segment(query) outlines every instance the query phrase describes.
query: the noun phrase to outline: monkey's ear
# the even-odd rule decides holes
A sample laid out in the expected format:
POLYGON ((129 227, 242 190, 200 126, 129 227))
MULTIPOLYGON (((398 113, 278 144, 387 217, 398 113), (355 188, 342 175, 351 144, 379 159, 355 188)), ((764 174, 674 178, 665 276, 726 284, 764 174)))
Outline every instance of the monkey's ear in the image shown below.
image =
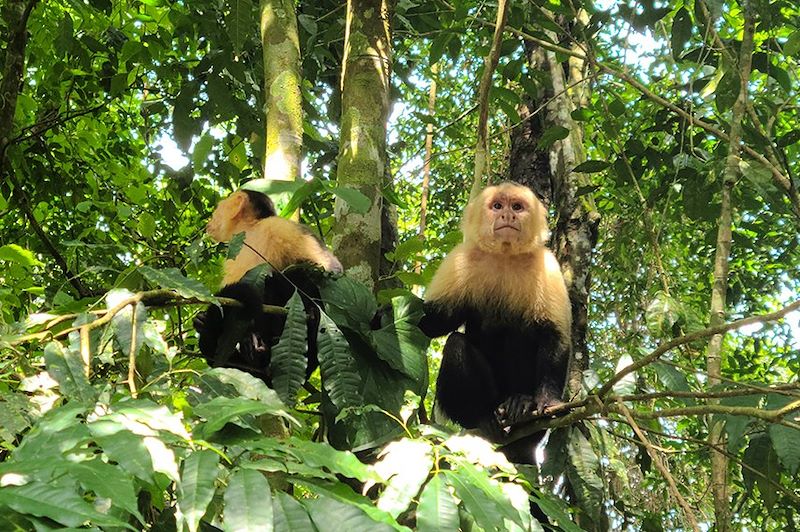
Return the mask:
POLYGON ((230 198, 229 212, 230 214, 229 218, 233 220, 242 218, 246 213, 246 208, 248 201, 247 195, 241 192, 235 192, 230 198))

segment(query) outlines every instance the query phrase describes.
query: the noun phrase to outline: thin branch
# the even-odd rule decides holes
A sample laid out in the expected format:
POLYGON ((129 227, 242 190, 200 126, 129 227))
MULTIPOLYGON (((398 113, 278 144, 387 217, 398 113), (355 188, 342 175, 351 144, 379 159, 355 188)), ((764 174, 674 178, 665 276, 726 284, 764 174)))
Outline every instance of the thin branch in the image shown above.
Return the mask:
MULTIPOLYGON (((43 331, 21 336, 11 341, 9 345, 14 346, 33 341, 40 341, 47 338, 54 339, 62 338, 73 332, 85 327, 90 331, 110 322, 112 318, 129 305, 134 305, 141 302, 147 306, 162 308, 167 307, 199 304, 206 305, 211 302, 207 299, 184 297, 169 289, 160 289, 136 293, 110 309, 90 312, 101 317, 87 324, 68 328, 55 333, 50 330, 55 324, 64 322, 60 317, 51 321, 43 331)), ((262 311, 268 314, 285 315, 288 311, 283 307, 272 305, 262 305, 262 311)), ((214 300, 222 306, 241 307, 242 303, 235 299, 219 297, 214 300)), ((71 315, 72 318, 78 315, 71 315)))
POLYGON ((508 0, 498 0, 497 14, 492 43, 489 53, 485 60, 483 74, 480 81, 478 93, 479 116, 477 138, 475 150, 475 163, 473 180, 470 198, 476 197, 481 189, 484 176, 490 172, 490 156, 488 138, 488 122, 489 106, 488 97, 492 82, 493 75, 499 61, 499 57, 502 40, 503 30, 506 24, 508 12, 508 0))
POLYGON ((665 478, 670 492, 674 498, 682 508, 685 516, 693 530, 698 531, 699 527, 693 511, 678 489, 675 481, 670 472, 662 461, 660 456, 656 451, 622 402, 618 402, 618 406, 630 426, 645 448, 648 454, 657 468, 665 478))
POLYGON ((599 390, 598 395, 604 396, 612 389, 614 385, 627 375, 652 363, 669 351, 681 345, 739 328, 750 324, 771 322, 782 318, 787 314, 800 308, 800 299, 791 304, 777 311, 766 314, 752 316, 717 326, 690 333, 662 344, 648 355, 636 362, 624 368, 615 375, 599 390))
POLYGON ((89 297, 91 293, 85 286, 77 274, 73 273, 62 254, 58 250, 37 220, 31 207, 31 203, 27 195, 13 171, 9 171, 7 174, 14 188, 18 200, 18 206, 43 245, 47 249, 48 253, 53 259, 68 281, 73 287, 81 298, 89 297))

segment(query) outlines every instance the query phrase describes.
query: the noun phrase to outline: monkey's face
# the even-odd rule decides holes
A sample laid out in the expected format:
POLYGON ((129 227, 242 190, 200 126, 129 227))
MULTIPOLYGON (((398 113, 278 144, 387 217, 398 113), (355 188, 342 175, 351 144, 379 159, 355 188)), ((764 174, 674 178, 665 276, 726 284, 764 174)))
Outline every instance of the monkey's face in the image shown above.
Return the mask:
POLYGON ((463 226, 466 241, 474 240, 485 251, 507 253, 523 253, 531 251, 534 247, 543 245, 546 226, 543 205, 528 188, 516 184, 504 183, 484 190, 478 198, 468 206, 463 226))
POLYGON ((226 242, 232 237, 239 221, 239 215, 242 209, 243 203, 246 199, 241 192, 236 192, 224 200, 220 201, 213 213, 211 218, 206 227, 206 233, 212 238, 218 242, 226 242))

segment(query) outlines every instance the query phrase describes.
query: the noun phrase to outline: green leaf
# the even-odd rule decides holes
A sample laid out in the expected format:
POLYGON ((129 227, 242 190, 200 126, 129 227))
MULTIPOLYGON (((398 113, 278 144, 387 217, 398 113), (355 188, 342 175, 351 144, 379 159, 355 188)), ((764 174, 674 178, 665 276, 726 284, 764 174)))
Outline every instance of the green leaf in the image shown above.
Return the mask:
POLYGON ((302 300, 296 290, 287 303, 288 312, 284 328, 279 341, 272 349, 272 356, 270 362, 270 369, 273 376, 272 385, 282 401, 288 405, 293 405, 298 391, 305 381, 308 360, 307 355, 307 332, 306 315, 302 300))
POLYGON ((478 526, 487 531, 502 531, 503 516, 501 510, 501 504, 483 492, 481 488, 489 482, 487 473, 475 472, 475 467, 462 461, 456 471, 444 471, 448 484, 454 488, 456 495, 460 498, 465 509, 475 521, 478 526), (486 476, 486 480, 477 486, 473 479, 481 475, 486 476))
POLYGON ((570 431, 567 443, 567 450, 568 460, 567 475, 574 490, 581 509, 595 522, 600 522, 603 502, 603 482, 599 475, 600 467, 600 461, 591 444, 579 429, 572 427, 570 431))
POLYGON ((156 226, 156 222, 154 217, 150 213, 146 212, 141 212, 137 219, 137 230, 142 237, 147 238, 151 238, 155 234, 156 226))
POLYGON ((174 137, 179 147, 184 151, 188 151, 191 144, 192 137, 197 127, 197 123, 191 114, 194 108, 194 99, 197 94, 197 84, 189 82, 183 85, 174 103, 172 118, 174 137))
POLYGON ((274 495, 272 499, 274 522, 274 528, 276 532, 317 532, 306 509, 299 501, 282 491, 277 491, 274 495))
MULTIPOLYGON (((795 476, 800 464, 800 430, 774 423, 769 426, 769 434, 772 442, 772 446, 780 460, 781 463, 791 476, 795 476)), ((796 397, 791 397, 775 394, 769 394, 766 407, 770 410, 776 410, 784 407, 796 400, 796 397)))
MULTIPOLYGON (((326 443, 319 443, 290 436, 288 440, 278 440, 274 438, 262 438, 253 443, 253 449, 264 453, 269 456, 276 456, 287 451, 287 444, 292 456, 302 457, 302 463, 310 468, 325 469, 335 474, 356 479, 362 482, 373 481, 381 481, 380 477, 364 464, 350 451, 340 451, 326 443)), ((330 475, 320 475, 327 479, 330 475)))
POLYGON ((378 330, 370 331, 371 342, 378 357, 386 362, 394 369, 401 372, 409 377, 415 382, 420 384, 421 388, 417 393, 423 393, 427 386, 428 370, 426 352, 430 339, 416 326, 423 313, 421 301, 414 296, 400 296, 392 299, 391 304, 391 312, 392 321, 378 330))
POLYGON ((425 245, 419 237, 411 237, 398 245, 391 254, 393 259, 400 261, 409 259, 425 249, 425 245))
POLYGON ((4 505, 23 514, 49 518, 68 527, 78 527, 87 522, 97 526, 120 527, 135 530, 132 526, 110 515, 103 514, 97 511, 79 494, 70 487, 48 483, 31 482, 22 486, 7 486, 0 489, 0 505, 4 505))
POLYGON ((673 325, 676 324, 680 316, 680 310, 679 303, 664 292, 659 291, 647 308, 645 316, 648 329, 653 335, 662 336, 667 336, 671 335, 673 325))
POLYGON ((60 343, 54 341, 49 343, 45 347, 45 362, 48 372, 58 383, 62 393, 67 397, 85 404, 92 404, 97 398, 85 373, 85 366, 79 352, 71 350, 65 351, 60 343))
POLYGON ((229 0, 228 4, 230 9, 228 14, 225 18, 225 28, 236 52, 241 52, 244 48, 254 27, 253 18, 253 5, 251 0, 229 0))
POLYGON ((738 72, 732 70, 725 73, 719 83, 715 92, 715 102, 718 112, 725 113, 729 111, 733 106, 740 92, 740 80, 738 72))
POLYGON ((194 410, 194 414, 206 420, 194 430, 195 437, 207 438, 224 427, 227 423, 243 416, 269 414, 290 418, 284 407, 277 408, 273 405, 268 405, 263 402, 241 397, 234 398, 228 397, 217 397, 207 402, 197 405, 194 410))
POLYGON ((243 248, 246 237, 246 232, 241 232, 236 234, 232 237, 228 243, 228 249, 226 259, 229 260, 234 260, 239 254, 243 248))
POLYGON ((361 379, 349 350, 349 346, 341 331, 327 314, 321 312, 318 336, 318 353, 321 376, 324 388, 334 405, 340 410, 350 406, 358 406, 362 404, 360 389, 361 379))
POLYGON ((399 525, 390 515, 374 506, 371 500, 364 496, 354 492, 350 487, 344 484, 324 484, 320 482, 291 479, 292 483, 300 486, 317 495, 317 499, 308 499, 303 501, 313 521, 319 532, 340 532, 344 530, 394 530, 409 531, 407 527, 399 525))
POLYGON ((584 529, 574 524, 568 513, 566 506, 562 500, 548 494, 535 491, 531 495, 531 499, 554 524, 557 524, 558 528, 568 532, 584 532, 584 529))
MULTIPOLYGON (((728 438, 727 445, 730 452, 734 453, 738 451, 742 442, 746 435, 748 426, 756 420, 747 416, 731 415, 722 415, 721 417, 725 423, 725 428, 728 438)), ((762 399, 762 395, 741 395, 743 396, 725 397, 720 399, 720 404, 724 406, 751 407, 758 407, 762 399)))
POLYGON ((192 161, 194 169, 200 169, 207 160, 215 141, 213 137, 209 134, 205 132, 195 144, 192 153, 192 161))
MULTIPOLYGON (((137 356, 144 342, 144 325, 147 319, 145 306, 137 302, 133 305, 127 305, 112 318, 112 330, 122 352, 126 357, 137 356)), ((126 289, 114 289, 106 294, 106 304, 108 309, 113 308, 134 295, 126 289)))
POLYGON ((433 465, 432 449, 430 444, 424 441, 404 439, 389 444, 382 452, 381 458, 374 466, 375 471, 383 478, 387 479, 386 486, 377 503, 377 507, 396 518, 407 509, 412 500, 416 498, 422 485, 427 478, 433 465))
POLYGON ((80 483, 83 488, 94 492, 97 496, 106 498, 112 501, 114 506, 121 508, 137 518, 144 525, 144 519, 137 508, 137 500, 132 477, 128 475, 124 469, 104 462, 98 457, 92 460, 81 462, 63 461, 65 470, 80 483))
POLYGON ((32 252, 16 244, 9 244, 0 246, 0 260, 3 260, 17 263, 27 268, 38 266, 43 266, 44 264, 36 258, 32 252))
POLYGON ((372 205, 372 200, 357 189, 350 187, 334 187, 331 191, 332 193, 347 203, 352 211, 358 214, 363 214, 367 213, 372 205))
POLYGON ((671 39, 671 44, 673 57, 677 60, 680 56, 686 44, 690 39, 692 32, 692 22, 690 13, 682 6, 675 15, 673 19, 671 39))
POLYGON ((198 529, 200 521, 213 497, 215 490, 215 482, 218 473, 219 455, 211 450, 199 450, 191 453, 183 462, 181 477, 178 486, 178 492, 177 503, 180 510, 180 515, 185 522, 190 532, 194 532, 198 529))
POLYGON ((377 305, 371 292, 367 287, 349 277, 344 276, 328 280, 320 286, 320 292, 327 313, 336 324, 341 327, 348 327, 354 330, 360 330, 368 325, 377 311, 377 305))
POLYGON ((225 507, 224 516, 224 531, 252 531, 269 532, 273 530, 273 502, 270 487, 264 475, 259 471, 248 469, 241 469, 232 474, 224 496, 225 507))
POLYGON ((119 464, 122 468, 141 480, 149 483, 153 481, 154 468, 150 453, 144 443, 142 436, 127 431, 123 425, 104 420, 89 424, 89 428, 96 442, 109 458, 119 464))
POLYGON ((544 132, 539 140, 538 145, 539 148, 545 150, 550 148, 556 141, 566 139, 569 135, 569 130, 562 126, 552 126, 544 132))
POLYGON ((604 170, 608 168, 611 164, 610 162, 599 160, 587 160, 577 166, 573 169, 573 172, 590 173, 599 172, 604 170))
POLYGON ((800 30, 795 30, 788 38, 784 46, 783 50, 787 57, 797 56, 798 53, 800 53, 800 30))
POLYGON ((780 481, 780 474, 779 459, 770 442, 770 438, 765 434, 756 434, 750 438, 750 443, 743 456, 743 463, 762 474, 758 476, 747 468, 742 468, 742 474, 745 486, 751 491, 754 486, 758 486, 765 509, 770 510, 778 499, 778 494, 775 487, 780 481))
MULTIPOLYGON (((658 378, 665 390, 674 391, 687 392, 691 390, 685 373, 670 365, 659 362, 650 365, 655 371, 658 378)), ((675 399, 686 404, 694 404, 694 399, 675 399)))
POLYGON ((143 266, 138 269, 146 279, 151 283, 165 289, 169 289, 177 291, 180 296, 187 298, 196 298, 201 300, 210 302, 214 301, 213 294, 199 281, 185 277, 177 268, 154 269, 148 266, 143 266))
MULTIPOLYGON (((634 393, 636 389, 636 381, 637 379, 636 372, 631 372, 615 383, 613 387, 613 392, 617 395, 628 395, 634 393)), ((633 360, 631 356, 625 353, 620 356, 615 369, 615 374, 618 373, 627 367, 633 364, 633 360)))
POLYGON ((779 137, 776 142, 779 147, 786 147, 794 144, 800 141, 800 129, 795 129, 784 134, 779 137))
POLYGON ((422 492, 416 514, 417 520, 417 531, 422 532, 446 532, 459 530, 459 519, 457 505, 441 473, 436 473, 429 481, 422 492))

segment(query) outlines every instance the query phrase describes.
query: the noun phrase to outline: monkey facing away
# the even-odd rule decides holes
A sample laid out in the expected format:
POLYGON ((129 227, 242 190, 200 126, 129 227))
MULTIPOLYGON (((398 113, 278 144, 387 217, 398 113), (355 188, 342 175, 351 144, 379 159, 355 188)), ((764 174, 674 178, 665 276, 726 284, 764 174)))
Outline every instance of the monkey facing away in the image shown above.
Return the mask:
MULTIPOLYGON (((490 438, 534 413, 541 413, 548 407, 560 404, 566 377, 571 335, 571 308, 564 280, 557 260, 545 244, 548 233, 545 208, 529 188, 506 182, 486 189, 467 205, 462 222, 464 241, 450 252, 439 267, 426 292, 425 314, 419 326, 431 338, 451 333, 446 343, 437 382, 436 402, 439 408, 451 419, 466 428, 478 428, 490 438), (455 331, 464 324, 464 333, 455 331)), ((542 434, 537 434, 504 447, 504 451, 510 460, 520 463, 534 463, 533 451, 542 434)))
POLYGON ((319 281, 324 272, 341 273, 341 263, 306 227, 296 222, 278 217, 272 202, 264 193, 248 190, 239 190, 220 202, 216 208, 205 230, 216 241, 226 242, 239 233, 245 233, 244 245, 236 258, 224 261, 222 288, 216 296, 236 299, 242 303, 242 307, 212 305, 194 319, 194 324, 199 336, 199 349, 210 365, 239 368, 261 378, 268 384, 272 382, 271 349, 281 336, 285 323, 285 316, 263 313, 262 304, 285 306, 296 290, 300 294, 307 317, 307 377, 318 365, 316 338, 320 317, 318 305, 319 297, 319 281), (254 284, 244 274, 263 263, 267 263, 274 269, 262 284, 254 284))

